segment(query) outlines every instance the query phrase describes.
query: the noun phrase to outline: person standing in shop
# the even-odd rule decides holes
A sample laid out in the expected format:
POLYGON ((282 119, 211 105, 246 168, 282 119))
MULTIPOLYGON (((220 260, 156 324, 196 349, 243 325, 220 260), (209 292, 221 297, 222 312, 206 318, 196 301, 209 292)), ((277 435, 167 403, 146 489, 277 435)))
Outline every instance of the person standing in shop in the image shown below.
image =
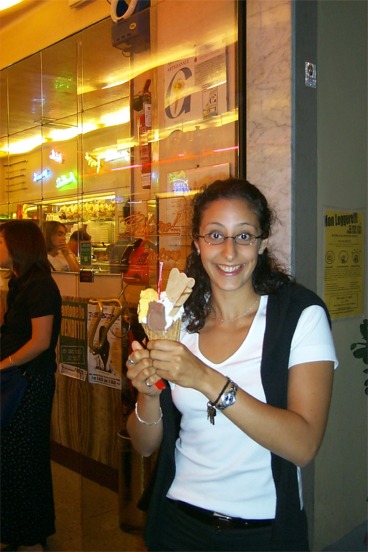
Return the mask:
POLYGON ((309 549, 307 522, 303 504, 301 469, 314 458, 321 444, 327 422, 336 356, 326 307, 319 297, 293 280, 273 258, 268 246, 273 214, 265 197, 257 187, 244 180, 232 178, 224 181, 216 181, 194 196, 193 207, 191 252, 187 262, 186 275, 195 279, 195 286, 185 305, 180 342, 158 339, 149 341, 146 349, 134 341, 127 365, 127 375, 139 393, 135 409, 126 424, 134 447, 145 457, 159 449, 157 470, 147 494, 148 512, 145 537, 149 551, 305 551, 309 549), (161 377, 167 384, 162 392, 155 384, 161 377))
POLYGON ((91 237, 85 230, 81 229, 73 232, 69 238, 68 247, 73 254, 77 257, 81 256, 80 255, 80 243, 83 241, 91 242, 91 237))
POLYGON ((29 550, 40 551, 45 549, 47 537, 55 532, 55 517, 50 458, 50 431, 51 411, 55 387, 56 356, 55 351, 61 324, 61 298, 59 290, 51 274, 44 237, 38 226, 31 220, 11 220, 0 225, 0 266, 9 270, 8 294, 4 320, 1 326, 0 375, 2 370, 16 366, 26 371, 30 379, 24 396, 8 426, 1 429, 1 542, 8 545, 6 550, 29 550))
POLYGON ((67 229, 64 224, 56 221, 48 221, 44 223, 43 230, 45 238, 49 261, 53 270, 58 271, 65 271, 78 272, 80 268, 76 257, 72 251, 69 248, 66 242, 66 237, 67 229))

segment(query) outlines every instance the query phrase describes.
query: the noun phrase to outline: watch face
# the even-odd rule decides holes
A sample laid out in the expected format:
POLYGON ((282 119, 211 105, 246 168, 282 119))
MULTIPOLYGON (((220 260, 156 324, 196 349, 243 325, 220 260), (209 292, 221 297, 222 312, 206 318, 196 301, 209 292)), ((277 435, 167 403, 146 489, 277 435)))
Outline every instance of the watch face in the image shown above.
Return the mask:
POLYGON ((227 406, 232 405, 235 401, 235 397, 234 393, 230 391, 231 392, 229 392, 225 394, 223 402, 225 403, 223 404, 227 406))
POLYGON ((216 406, 219 410, 222 410, 232 405, 236 402, 236 397, 237 387, 234 383, 234 386, 229 389, 229 391, 225 392, 222 396, 219 402, 216 406))

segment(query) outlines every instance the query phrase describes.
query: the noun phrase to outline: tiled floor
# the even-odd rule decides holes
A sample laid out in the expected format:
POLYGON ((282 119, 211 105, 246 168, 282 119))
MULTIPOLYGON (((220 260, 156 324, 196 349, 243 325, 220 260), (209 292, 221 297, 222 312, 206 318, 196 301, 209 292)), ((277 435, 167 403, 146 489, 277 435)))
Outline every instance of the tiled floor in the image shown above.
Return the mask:
POLYGON ((109 552, 118 551, 122 552, 145 551, 146 549, 139 534, 126 533, 120 528, 119 511, 119 498, 118 494, 81 476, 81 475, 54 462, 52 462, 56 513, 56 533, 48 539, 48 551, 53 552, 61 551, 70 552, 109 552))
MULTIPOLYGON (((52 462, 53 472, 56 513, 56 520, 57 532, 48 540, 48 551, 53 552, 61 551, 70 552, 111 552, 115 551, 126 552, 147 551, 140 534, 133 534, 122 531, 120 527, 120 517, 119 498, 118 494, 54 462, 52 462)), ((342 552, 367 551, 367 546, 365 539, 367 532, 366 524, 362 524, 339 541, 326 548, 330 552, 342 552)))
MULTIPOLYGON (((145 552, 146 549, 139 531, 135 534, 123 531, 120 526, 120 516, 119 494, 89 480, 59 464, 52 462, 56 512, 56 533, 48 539, 48 552, 145 552)), ((367 532, 367 526, 363 524, 339 541, 324 549, 330 552, 342 552, 367 551, 367 546, 365 539, 367 532)))

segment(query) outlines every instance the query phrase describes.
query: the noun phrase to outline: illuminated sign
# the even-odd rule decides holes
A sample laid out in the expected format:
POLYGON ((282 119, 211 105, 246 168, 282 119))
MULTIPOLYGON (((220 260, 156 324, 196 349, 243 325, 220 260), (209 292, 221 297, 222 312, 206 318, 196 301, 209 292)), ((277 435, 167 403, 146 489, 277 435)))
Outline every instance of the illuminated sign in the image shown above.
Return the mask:
POLYGON ((70 90, 73 86, 73 79, 69 77, 70 78, 62 77, 57 77, 54 82, 54 86, 56 90, 70 90))
POLYGON ((113 149, 106 150, 104 154, 104 158, 105 162, 115 161, 120 159, 125 161, 129 161, 130 159, 130 154, 129 150, 125 149, 121 150, 113 149))
POLYGON ((188 184, 188 180, 186 179, 175 179, 173 183, 173 190, 175 193, 179 193, 190 192, 190 188, 188 184))
POLYGON ((63 156, 62 153, 58 152, 53 149, 52 148, 50 155, 49 154, 49 159, 54 161, 60 164, 64 163, 64 161, 65 161, 63 156))
POLYGON ((46 169, 40 172, 34 172, 33 175, 33 182, 39 182, 45 179, 50 178, 51 174, 51 171, 48 169, 46 169))
POLYGON ((77 180, 73 172, 69 172, 68 174, 64 174, 57 178, 56 181, 56 188, 61 188, 67 185, 75 185, 77 184, 77 180))
POLYGON ((100 158, 96 158, 87 153, 85 155, 85 159, 87 162, 88 166, 95 168, 96 168, 96 171, 98 174, 101 166, 101 162, 100 158))

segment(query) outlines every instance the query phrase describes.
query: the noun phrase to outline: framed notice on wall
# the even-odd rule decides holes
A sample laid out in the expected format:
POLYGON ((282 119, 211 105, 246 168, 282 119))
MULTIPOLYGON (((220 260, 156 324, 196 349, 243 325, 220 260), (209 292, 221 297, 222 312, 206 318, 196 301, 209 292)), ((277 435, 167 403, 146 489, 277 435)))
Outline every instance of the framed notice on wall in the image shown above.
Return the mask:
POLYGON ((364 211, 346 211, 335 209, 326 209, 324 213, 324 298, 333 320, 348 317, 357 317, 363 314, 364 304, 365 267, 364 258, 364 211))

